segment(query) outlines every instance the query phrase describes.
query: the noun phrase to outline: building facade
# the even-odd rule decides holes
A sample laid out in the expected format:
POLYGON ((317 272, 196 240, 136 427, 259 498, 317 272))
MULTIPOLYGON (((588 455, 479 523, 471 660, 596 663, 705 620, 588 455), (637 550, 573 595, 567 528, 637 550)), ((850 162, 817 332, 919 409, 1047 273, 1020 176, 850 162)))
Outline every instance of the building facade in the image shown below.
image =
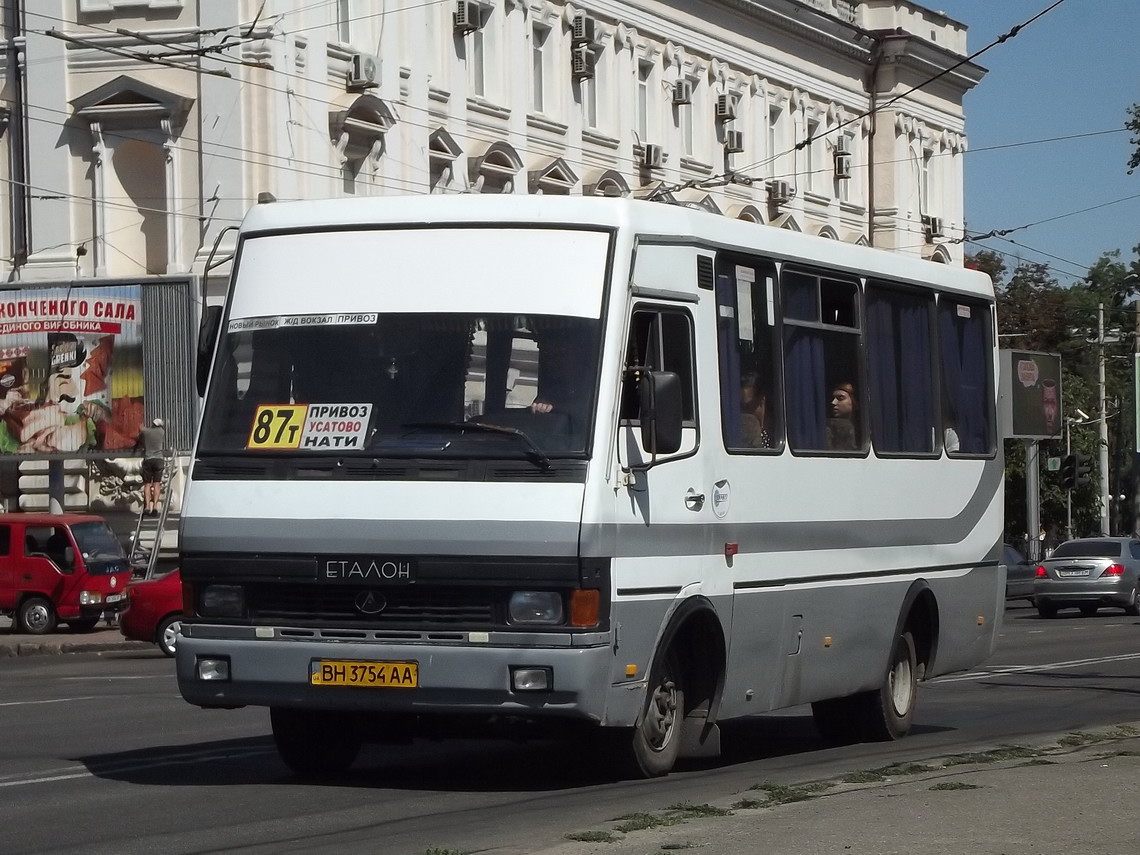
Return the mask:
POLYGON ((203 302, 220 297, 236 226, 249 206, 261 201, 361 195, 477 192, 627 195, 701 207, 718 214, 957 264, 962 263, 964 95, 985 72, 966 58, 965 25, 905 0, 581 0, 386 0, 233 0, 6 0, 0 61, 0 176, 8 202, 0 209, 0 275, 13 291, 139 283, 146 416, 174 417, 175 445, 188 447, 196 409, 188 381, 194 320, 203 302))

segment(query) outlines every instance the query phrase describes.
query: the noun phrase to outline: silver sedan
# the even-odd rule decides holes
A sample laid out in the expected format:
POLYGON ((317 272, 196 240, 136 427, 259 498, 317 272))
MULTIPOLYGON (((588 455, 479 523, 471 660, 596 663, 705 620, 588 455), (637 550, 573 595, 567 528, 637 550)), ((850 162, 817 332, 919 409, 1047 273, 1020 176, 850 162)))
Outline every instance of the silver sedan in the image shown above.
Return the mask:
POLYGON ((1140 541, 1130 537, 1096 537, 1071 540, 1060 544, 1049 558, 1037 567, 1033 590, 1034 603, 1041 617, 1053 618, 1062 607, 1078 607, 1084 616, 1093 616, 1102 605, 1123 608, 1128 615, 1140 617, 1140 541))

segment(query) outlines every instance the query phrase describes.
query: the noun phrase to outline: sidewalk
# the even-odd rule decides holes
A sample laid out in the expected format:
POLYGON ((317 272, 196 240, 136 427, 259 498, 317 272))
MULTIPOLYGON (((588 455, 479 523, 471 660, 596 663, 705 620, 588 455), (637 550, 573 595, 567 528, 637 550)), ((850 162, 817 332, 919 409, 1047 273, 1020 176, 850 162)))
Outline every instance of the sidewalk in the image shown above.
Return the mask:
POLYGON ((1140 814, 1135 807, 1140 790, 1140 722, 1073 734, 970 754, 935 757, 921 762, 850 772, 834 779, 782 785, 761 781, 721 803, 664 805, 655 813, 616 817, 602 826, 569 831, 565 843, 531 855, 641 855, 693 849, 721 855, 963 855, 1135 855, 1140 851, 1140 814))
POLYGON ((157 650, 155 644, 125 639, 117 627, 108 627, 102 623, 95 631, 85 632, 72 631, 68 626, 61 626, 53 633, 38 636, 13 632, 11 619, 0 617, 0 658, 35 655, 58 655, 68 653, 96 653, 121 650, 157 650))

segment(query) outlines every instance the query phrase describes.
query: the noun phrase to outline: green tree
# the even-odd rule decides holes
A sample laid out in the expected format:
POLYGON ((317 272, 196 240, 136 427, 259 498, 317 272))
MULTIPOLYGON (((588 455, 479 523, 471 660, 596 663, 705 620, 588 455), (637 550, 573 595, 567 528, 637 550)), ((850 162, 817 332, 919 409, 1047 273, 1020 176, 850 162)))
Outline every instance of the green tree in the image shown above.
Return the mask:
POLYGON ((1127 172, 1130 174, 1140 165, 1140 104, 1135 104, 1126 110, 1129 119, 1126 123, 1126 127, 1133 135, 1130 141, 1136 147, 1130 159, 1127 172))

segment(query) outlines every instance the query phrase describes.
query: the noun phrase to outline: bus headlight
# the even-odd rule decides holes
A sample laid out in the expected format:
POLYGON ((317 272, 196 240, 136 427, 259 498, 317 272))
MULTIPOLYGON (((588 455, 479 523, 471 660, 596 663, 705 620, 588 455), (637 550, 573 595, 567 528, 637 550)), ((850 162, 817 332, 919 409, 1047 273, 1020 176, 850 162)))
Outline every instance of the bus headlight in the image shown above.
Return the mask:
POLYGON ((527 591, 517 591, 512 593, 509 604, 508 615, 511 624, 551 625, 561 624, 564 619, 563 597, 557 592, 527 591))
POLYGON ((241 585, 207 585, 202 588, 198 614, 203 617, 241 617, 244 612, 244 591, 241 585))

